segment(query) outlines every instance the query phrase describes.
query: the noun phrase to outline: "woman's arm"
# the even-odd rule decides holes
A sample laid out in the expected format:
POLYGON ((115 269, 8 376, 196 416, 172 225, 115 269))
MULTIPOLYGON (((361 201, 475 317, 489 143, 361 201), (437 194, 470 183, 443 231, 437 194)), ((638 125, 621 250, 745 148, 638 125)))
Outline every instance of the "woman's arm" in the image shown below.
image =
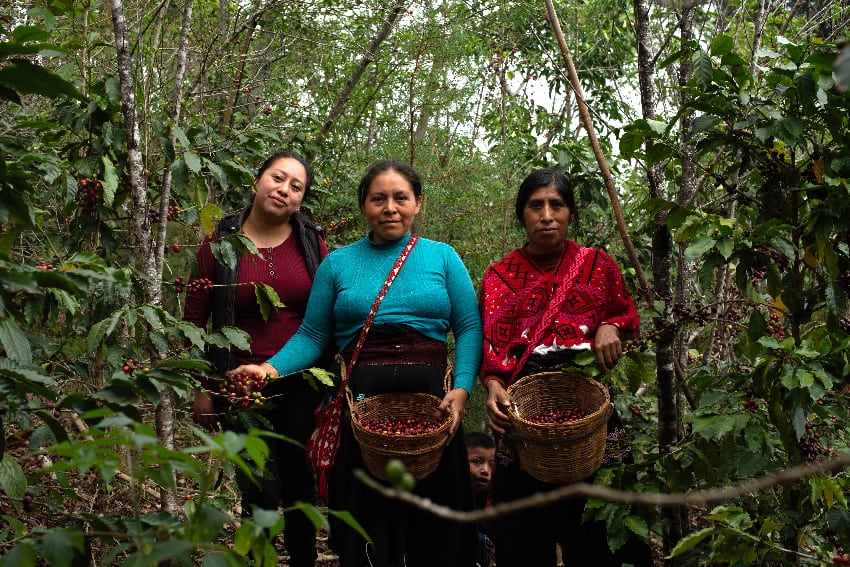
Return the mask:
POLYGON ((464 389, 471 397, 475 379, 481 366, 482 352, 481 346, 483 340, 481 319, 479 315, 474 287, 468 272, 458 254, 452 248, 447 260, 447 290, 451 305, 451 314, 450 321, 452 332, 455 338, 455 387, 464 389))

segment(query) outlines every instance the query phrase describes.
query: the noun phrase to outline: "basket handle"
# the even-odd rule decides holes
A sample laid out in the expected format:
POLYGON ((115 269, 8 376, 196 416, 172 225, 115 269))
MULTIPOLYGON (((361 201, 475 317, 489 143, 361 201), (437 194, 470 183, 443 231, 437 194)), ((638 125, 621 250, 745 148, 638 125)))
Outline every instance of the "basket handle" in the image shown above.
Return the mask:
POLYGON ((446 394, 451 390, 453 373, 453 366, 451 363, 447 363, 446 371, 444 377, 443 386, 444 394, 446 394))

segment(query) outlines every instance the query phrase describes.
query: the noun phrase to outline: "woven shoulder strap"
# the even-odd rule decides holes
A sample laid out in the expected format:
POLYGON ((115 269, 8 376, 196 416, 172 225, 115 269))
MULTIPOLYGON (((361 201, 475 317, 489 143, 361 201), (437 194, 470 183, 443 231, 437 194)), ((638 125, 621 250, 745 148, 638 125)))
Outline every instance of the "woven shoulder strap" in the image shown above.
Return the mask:
MULTIPOLYGON (((507 385, 511 384, 514 382, 539 342, 544 336, 546 331, 557 316, 561 302, 566 294, 573 286, 578 277, 578 270, 566 275, 563 281, 556 286, 552 297, 547 305, 543 315, 538 321, 536 328, 530 330, 528 345, 518 361, 515 369, 507 385)), ((598 255, 598 250, 593 250, 594 256, 594 263, 591 269, 591 275, 595 266, 596 258, 598 255)))
POLYGON ((374 301, 370 311, 361 330, 351 358, 346 368, 346 373, 343 379, 341 391, 345 390, 352 370, 355 364, 372 324, 379 306, 386 295, 391 285, 409 256, 413 248, 418 240, 418 236, 414 234, 410 238, 396 260, 385 281, 374 301))

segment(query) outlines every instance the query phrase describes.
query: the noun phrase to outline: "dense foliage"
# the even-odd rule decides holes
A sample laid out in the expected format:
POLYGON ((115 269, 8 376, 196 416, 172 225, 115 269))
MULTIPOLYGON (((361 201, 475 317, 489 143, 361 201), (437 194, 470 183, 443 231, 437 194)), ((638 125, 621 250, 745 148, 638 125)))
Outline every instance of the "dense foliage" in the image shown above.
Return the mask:
MULTIPOLYGON (((262 422, 248 434, 210 435, 192 426, 187 411, 192 390, 208 369, 204 346, 245 345, 245 336, 231 328, 208 334, 179 319, 196 247, 218 217, 245 204, 255 168, 268 154, 285 147, 311 157, 317 175, 308 213, 326 230, 332 248, 354 241, 364 230, 353 192, 360 174, 372 160, 390 156, 414 162, 426 181, 426 201, 417 231, 455 246, 476 283, 488 264, 523 241, 513 216, 513 192, 530 167, 554 164, 576 179, 581 221, 570 237, 608 250, 618 258, 640 305, 645 331, 610 377, 619 390, 618 411, 627 418, 635 463, 605 465, 596 482, 640 493, 686 492, 741 483, 849 452, 850 342, 850 47, 845 46, 850 10, 845 3, 652 4, 648 21, 637 21, 630 5, 604 0, 555 4, 612 169, 640 263, 659 266, 657 218, 672 237, 669 271, 677 285, 640 296, 635 267, 628 264, 543 3, 491 1, 383 3, 277 0, 251 2, 137 3, 7 2, 0 16, 0 484, 5 494, 0 544, 3 565, 152 564, 167 560, 208 565, 276 564, 273 541, 284 520, 274 510, 233 527, 232 496, 217 484, 238 468, 257 474, 266 455, 262 422), (128 102, 115 52, 114 15, 126 13, 143 176, 134 175, 125 113, 128 102), (673 447, 658 442, 667 418, 656 405, 657 351, 671 350, 676 380, 673 447), (649 27, 658 108, 648 117, 636 60, 638 23, 649 27), (174 399, 175 444, 162 443, 165 399, 174 399), (150 510, 141 503, 161 490, 183 505, 150 510), (648 172, 659 171, 665 181, 658 191, 646 188, 648 172), (36 506, 54 519, 48 526, 30 522, 36 506), (117 509, 103 504, 96 494, 120 495, 117 509), (140 235, 152 234, 151 247, 140 246, 140 235)), ((814 474, 717 505, 690 508, 684 533, 677 535, 658 508, 595 500, 588 512, 609 521, 612 547, 620 546, 628 529, 662 543, 670 565, 838 565, 850 548, 847 472, 840 470, 814 474)), ((481 392, 476 390, 465 423, 470 430, 485 428, 481 392)), ((321 527, 329 512, 302 505, 321 527)), ((258 289, 258 301, 271 310, 275 300, 258 289)), ((591 359, 581 361, 589 374, 599 375, 591 359)))

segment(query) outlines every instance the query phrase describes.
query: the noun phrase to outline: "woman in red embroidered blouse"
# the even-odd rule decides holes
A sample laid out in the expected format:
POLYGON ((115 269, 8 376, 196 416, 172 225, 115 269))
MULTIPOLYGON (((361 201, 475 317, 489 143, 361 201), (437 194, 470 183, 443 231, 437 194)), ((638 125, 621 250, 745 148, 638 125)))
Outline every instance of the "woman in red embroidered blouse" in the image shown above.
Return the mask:
MULTIPOLYGON (((566 239, 568 227, 577 214, 572 185, 562 173, 543 168, 530 173, 520 186, 515 205, 516 217, 527 232, 527 242, 491 266, 484 274, 480 295, 480 309, 483 322, 484 348, 480 378, 488 392, 487 409, 491 428, 500 441, 491 493, 492 503, 505 502, 558 488, 528 476, 513 458, 505 434, 509 428, 507 387, 522 376, 568 366, 578 352, 594 350, 601 369, 609 371, 623 354, 621 339, 637 337, 640 321, 621 272, 613 258, 603 251, 585 247, 566 239)), ((653 565, 649 548, 643 541, 630 541, 614 554, 609 551, 604 522, 581 523, 585 499, 571 499, 564 502, 500 518, 491 525, 499 567, 556 565, 556 543, 561 545, 565 565, 620 565, 623 560, 637 565, 653 565)))

